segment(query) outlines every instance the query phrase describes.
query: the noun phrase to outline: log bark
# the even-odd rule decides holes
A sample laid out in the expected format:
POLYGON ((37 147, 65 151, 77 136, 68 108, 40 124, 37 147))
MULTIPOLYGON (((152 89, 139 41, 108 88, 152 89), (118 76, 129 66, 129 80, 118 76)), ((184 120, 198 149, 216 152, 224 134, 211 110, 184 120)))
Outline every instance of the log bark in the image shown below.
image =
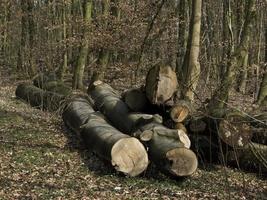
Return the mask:
POLYGON ((136 176, 140 174, 147 168, 148 164, 148 158, 147 153, 144 147, 137 139, 124 134, 120 132, 109 124, 107 122, 102 114, 94 111, 87 99, 79 97, 74 99, 66 106, 62 115, 65 123, 70 127, 77 133, 80 134, 86 145, 90 149, 94 152, 99 156, 111 162, 111 163, 115 168, 118 171, 130 176, 136 176))
POLYGON ((192 174, 197 169, 197 159, 194 153, 189 149, 190 145, 190 141, 185 133, 180 130, 172 130, 165 127, 155 119, 155 116, 151 115, 130 113, 130 111, 126 104, 122 101, 117 93, 109 85, 105 84, 100 81, 95 81, 89 89, 88 92, 94 101, 96 106, 108 119, 118 129, 123 132, 134 136, 140 138, 149 132, 152 132, 152 138, 146 142, 151 160, 163 171, 176 176, 187 176, 192 174))
POLYGON ((31 106, 36 107, 47 110, 54 111, 58 110, 59 109, 62 102, 64 101, 65 97, 66 96, 55 93, 47 91, 45 91, 39 88, 34 86, 29 83, 23 83, 19 85, 18 86, 15 93, 17 97, 22 99, 30 103, 31 106))
POLYGON ((161 64, 158 64, 150 69, 147 75, 146 80, 146 95, 151 104, 161 105, 166 103, 166 102, 172 98, 177 90, 178 84, 177 78, 175 73, 170 66, 165 66, 161 64))
POLYGON ((69 102, 67 102, 65 107, 62 113, 62 118, 64 122, 69 128, 77 133, 79 133, 81 128, 88 120, 89 115, 94 112, 95 112, 93 108, 91 106, 87 98, 85 97, 72 97, 74 98, 70 98, 69 102))

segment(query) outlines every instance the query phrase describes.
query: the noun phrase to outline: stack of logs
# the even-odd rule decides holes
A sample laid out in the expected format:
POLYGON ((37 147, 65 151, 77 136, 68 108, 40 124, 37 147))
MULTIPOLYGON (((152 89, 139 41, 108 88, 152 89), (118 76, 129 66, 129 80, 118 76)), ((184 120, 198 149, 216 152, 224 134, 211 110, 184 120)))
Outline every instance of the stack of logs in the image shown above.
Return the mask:
POLYGON ((227 112, 223 118, 218 119, 204 114, 195 116, 195 111, 189 102, 178 98, 179 87, 175 72, 168 66, 157 65, 148 72, 145 86, 140 88, 127 90, 121 95, 110 86, 102 81, 95 81, 89 85, 87 94, 73 95, 68 88, 62 83, 39 76, 34 80, 35 86, 28 83, 24 83, 18 86, 16 92, 17 96, 27 101, 33 106, 41 107, 45 109, 52 110, 63 106, 62 118, 66 125, 73 131, 81 136, 87 147, 103 158, 110 161, 116 170, 130 176, 140 175, 147 168, 150 159, 162 172, 175 176, 188 176, 194 173, 197 168, 198 162, 219 162, 235 164, 259 169, 263 172, 267 172, 266 122, 262 121, 265 115, 257 116, 257 120, 252 121, 247 117, 235 112, 227 112))

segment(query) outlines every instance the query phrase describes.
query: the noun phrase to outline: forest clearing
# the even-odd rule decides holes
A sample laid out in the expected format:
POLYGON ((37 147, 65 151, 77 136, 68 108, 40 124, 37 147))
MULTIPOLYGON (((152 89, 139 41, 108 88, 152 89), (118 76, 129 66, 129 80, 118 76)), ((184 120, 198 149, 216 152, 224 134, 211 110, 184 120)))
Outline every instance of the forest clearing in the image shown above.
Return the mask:
POLYGON ((108 0, 95 1, 91 0, 39 0, 13 1, 1 0, 0 29, 1 36, 0 60, 0 199, 267 199, 267 193, 267 61, 267 5, 265 1, 257 0, 250 0, 240 3, 235 0, 219 2, 197 0, 187 1, 183 0, 171 1, 162 0, 145 2, 108 0))

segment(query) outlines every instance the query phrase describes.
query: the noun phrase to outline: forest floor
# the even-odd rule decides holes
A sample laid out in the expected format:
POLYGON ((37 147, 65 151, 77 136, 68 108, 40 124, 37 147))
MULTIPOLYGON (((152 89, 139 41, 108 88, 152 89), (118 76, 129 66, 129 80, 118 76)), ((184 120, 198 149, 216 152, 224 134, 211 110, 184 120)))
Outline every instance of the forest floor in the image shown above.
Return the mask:
POLYGON ((266 178, 259 176, 255 173, 244 172, 237 169, 229 168, 219 165, 212 165, 202 166, 193 176, 179 180, 170 178, 162 174, 151 164, 147 170, 142 176, 132 178, 124 176, 115 172, 109 164, 86 150, 84 146, 77 136, 73 135, 65 128, 59 115, 46 112, 33 108, 19 100, 15 98, 15 88, 18 83, 15 79, 11 79, 8 73, 2 71, 2 76, 0 76, 0 199, 120 199, 267 199, 267 189, 266 178))

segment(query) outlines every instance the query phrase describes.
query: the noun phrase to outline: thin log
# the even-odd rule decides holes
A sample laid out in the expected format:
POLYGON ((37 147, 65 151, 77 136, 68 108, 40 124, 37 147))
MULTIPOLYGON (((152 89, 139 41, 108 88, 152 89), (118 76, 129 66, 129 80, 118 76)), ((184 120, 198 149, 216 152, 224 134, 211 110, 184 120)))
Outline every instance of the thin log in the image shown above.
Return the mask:
POLYGON ((124 134, 120 132, 109 124, 107 122, 102 114, 94 111, 87 99, 81 97, 71 100, 65 108, 62 116, 65 123, 73 129, 76 133, 80 134, 84 141, 87 147, 97 154, 99 156, 111 162, 111 163, 115 168, 118 171, 130 176, 136 176, 140 174, 147 168, 148 164, 148 158, 147 153, 143 145, 137 139, 124 134))
POLYGON ((36 107, 43 109, 54 111, 58 110, 60 107, 62 101, 63 101, 65 97, 66 96, 55 93, 47 91, 45 91, 29 83, 22 83, 17 86, 16 91, 15 93, 17 97, 22 99, 30 103, 31 106, 36 107))
POLYGON ((147 114, 144 115, 140 114, 130 113, 130 111, 126 104, 121 100, 119 95, 108 85, 100 81, 96 81, 91 86, 88 91, 96 106, 108 119, 117 128, 121 131, 139 138, 143 136, 142 132, 152 131, 153 135, 150 140, 146 142, 146 144, 149 150, 149 155, 152 161, 163 171, 176 176, 187 176, 192 174, 197 169, 197 159, 194 153, 188 148, 190 145, 187 135, 180 131, 168 129, 158 122, 152 114, 149 118, 147 114))

